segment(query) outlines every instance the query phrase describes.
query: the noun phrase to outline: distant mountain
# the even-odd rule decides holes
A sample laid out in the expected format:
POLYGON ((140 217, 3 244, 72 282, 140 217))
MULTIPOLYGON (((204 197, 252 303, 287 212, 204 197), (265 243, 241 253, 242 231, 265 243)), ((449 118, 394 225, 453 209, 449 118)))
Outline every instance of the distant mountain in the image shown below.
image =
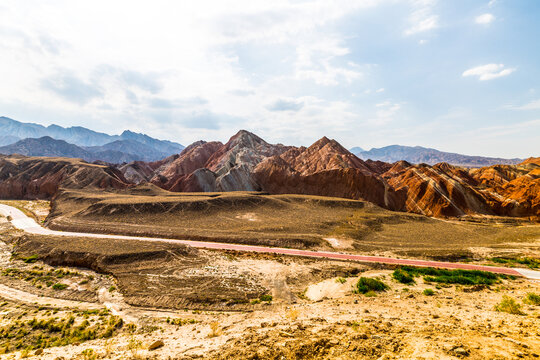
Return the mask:
MULTIPOLYGON (((140 134, 129 131, 125 131, 120 135, 111 135, 94 131, 80 126, 66 128, 56 125, 51 125, 47 127, 38 124, 28 123, 24 123, 5 117, 0 117, 0 146, 5 145, 12 144, 20 140, 28 138, 41 138, 47 136, 59 140, 63 140, 69 143, 82 147, 102 146, 120 140, 133 140, 145 145, 154 149, 151 151, 162 157, 179 153, 185 148, 181 144, 169 141, 155 139, 144 134, 140 134)), ((141 154, 140 150, 135 154, 141 154)), ((151 160, 156 160, 159 158, 155 158, 151 160)))
POLYGON ((18 137, 9 135, 5 136, 1 135, 0 138, 0 146, 4 146, 7 145, 12 144, 20 140, 18 137))
POLYGON ((149 145, 133 140, 117 140, 101 146, 84 147, 84 149, 94 154, 115 152, 129 154, 133 158, 139 161, 154 161, 162 159, 170 155, 169 152, 160 151, 149 145))
POLYGON ((348 150, 350 151, 350 152, 354 154, 361 153, 359 152, 364 152, 365 150, 363 148, 359 147, 354 147, 348 150))
POLYGON ((143 134, 137 133, 127 130, 120 135, 121 140, 130 140, 135 141, 139 143, 144 144, 162 153, 166 154, 166 156, 180 153, 185 147, 183 145, 173 142, 165 140, 158 140, 143 134))
POLYGON ((62 140, 56 140, 50 137, 47 136, 39 138, 28 138, 7 146, 0 147, 0 153, 8 155, 15 153, 28 156, 66 157, 79 158, 87 158, 90 154, 89 152, 75 145, 66 142, 62 140))
POLYGON ((478 167, 489 166, 498 164, 511 165, 520 163, 523 159, 516 158, 512 159, 497 158, 477 156, 470 156, 461 154, 445 152, 430 148, 426 148, 418 146, 413 147, 397 145, 392 145, 380 148, 373 148, 368 151, 364 151, 352 152, 360 158, 364 160, 370 159, 392 163, 403 160, 408 162, 417 164, 424 163, 432 165, 443 162, 458 166, 471 167, 478 167))
MULTIPOLYGON (((139 160, 140 156, 135 155, 117 150, 112 147, 107 149, 107 146, 91 148, 91 150, 85 149, 62 140, 57 140, 47 136, 39 138, 28 138, 6 146, 0 147, 0 154, 18 154, 28 156, 63 157, 74 158, 80 158, 89 162, 100 160, 110 163, 121 163, 139 160)), ((146 145, 140 144, 141 150, 146 145)))

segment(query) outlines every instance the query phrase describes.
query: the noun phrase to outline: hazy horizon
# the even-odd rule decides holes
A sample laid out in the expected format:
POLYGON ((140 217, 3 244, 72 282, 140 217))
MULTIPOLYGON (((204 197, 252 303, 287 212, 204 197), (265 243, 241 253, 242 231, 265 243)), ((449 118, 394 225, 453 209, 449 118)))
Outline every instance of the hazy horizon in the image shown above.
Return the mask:
POLYGON ((540 156, 540 53, 534 45, 539 34, 540 3, 522 0, 512 1, 362 0, 339 3, 331 1, 237 1, 230 3, 206 1, 184 3, 172 1, 140 2, 72 2, 65 0, 50 2, 6 0, 0 4, 0 78, 0 114, 15 120, 45 125, 80 126, 114 135, 129 130, 187 145, 199 139, 225 141, 240 129, 251 131, 271 143, 307 146, 324 136, 338 140, 345 147, 377 148, 394 144, 425 147, 453 153, 506 158, 540 156))

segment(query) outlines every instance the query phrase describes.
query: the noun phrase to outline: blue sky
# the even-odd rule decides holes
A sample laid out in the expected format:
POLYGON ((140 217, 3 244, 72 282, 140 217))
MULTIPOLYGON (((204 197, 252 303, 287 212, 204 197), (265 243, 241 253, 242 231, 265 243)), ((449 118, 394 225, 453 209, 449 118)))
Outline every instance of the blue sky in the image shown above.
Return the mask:
POLYGON ((359 146, 367 149, 393 144, 418 145, 467 154, 507 157, 540 156, 540 26, 540 2, 532 0, 458 0, 256 1, 106 1, 78 2, 66 0, 38 1, 1 0, 0 11, 0 114, 22 121, 68 126, 79 125, 113 134, 128 129, 187 144, 200 139, 225 141, 239 129, 251 130, 271 142, 306 146, 323 136, 334 138, 347 147, 359 146))

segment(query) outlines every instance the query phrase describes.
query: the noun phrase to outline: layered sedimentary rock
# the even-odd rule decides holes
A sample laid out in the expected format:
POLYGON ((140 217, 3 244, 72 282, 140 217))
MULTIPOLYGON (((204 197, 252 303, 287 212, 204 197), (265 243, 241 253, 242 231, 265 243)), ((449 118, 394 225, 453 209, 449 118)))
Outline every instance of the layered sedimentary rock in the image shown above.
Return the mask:
POLYGON ((255 166, 269 156, 280 154, 290 148, 279 144, 273 145, 268 143, 259 137, 249 132, 243 130, 234 135, 225 145, 218 142, 202 142, 189 147, 184 150, 178 159, 157 171, 151 182, 166 189, 174 191, 229 191, 244 190, 249 191, 258 190, 259 186, 253 179, 252 172, 255 166))
POLYGON ((0 198, 15 199, 43 199, 52 197, 62 187, 79 189, 84 188, 108 188, 123 189, 131 186, 120 171, 112 167, 95 164, 90 164, 76 159, 56 158, 36 158, 20 156, 0 156, 0 198))
POLYGON ((518 217, 532 216, 540 218, 540 158, 530 158, 515 166, 500 165, 470 170, 471 175, 478 183, 489 202, 498 214, 508 216, 520 216, 518 217))
MULTIPOLYGON (((291 147, 269 144, 257 136, 246 131, 241 131, 224 144, 217 142, 198 142, 191 145, 174 159, 165 160, 158 166, 154 163, 148 163, 148 169, 137 163, 140 168, 137 173, 145 172, 143 178, 162 188, 173 191, 224 191, 257 190, 273 193, 294 193, 341 197, 367 200, 391 210, 406 211, 437 217, 456 217, 468 215, 498 215, 540 218, 539 182, 540 162, 537 158, 528 159, 519 165, 497 165, 476 169, 461 168, 443 162, 435 165, 415 164, 401 161, 391 164, 380 161, 362 160, 347 150, 337 142, 324 137, 309 147, 291 147)), ((133 178, 123 169, 129 180, 133 178)))
POLYGON ((262 190, 272 193, 293 193, 341 197, 367 200, 384 207, 395 210, 403 210, 405 201, 403 190, 396 192, 367 164, 348 151, 335 141, 324 137, 308 148, 293 148, 280 155, 266 159, 255 168, 253 177, 262 190))
POLYGON ((198 141, 179 153, 155 162, 135 162, 118 166, 118 170, 105 164, 89 164, 79 160, 60 158, 31 158, 19 156, 0 156, 0 196, 6 198, 51 198, 60 187, 84 188, 124 188, 147 182, 162 189, 180 192, 263 191, 275 194, 296 193, 366 200, 391 210, 405 211, 438 217, 457 217, 469 215, 492 215, 526 217, 540 220, 540 158, 530 158, 517 165, 497 165, 475 169, 462 168, 443 163, 434 165, 416 164, 401 161, 391 164, 379 161, 361 160, 334 140, 324 137, 308 147, 294 147, 270 144, 252 133, 240 131, 226 143, 198 141))
POLYGON ((154 184, 171 191, 183 191, 185 185, 185 181, 188 176, 197 170, 205 167, 208 160, 217 150, 224 145, 220 142, 206 142, 202 141, 193 144, 188 147, 182 152, 178 158, 173 161, 162 166, 154 175, 150 181, 154 184))
POLYGON ((486 202, 484 196, 475 188, 476 182, 466 171, 444 163, 431 166, 425 164, 413 165, 403 162, 398 162, 382 176, 394 190, 406 192, 406 199, 405 210, 430 216, 460 216, 477 213, 494 215, 493 211, 486 202))

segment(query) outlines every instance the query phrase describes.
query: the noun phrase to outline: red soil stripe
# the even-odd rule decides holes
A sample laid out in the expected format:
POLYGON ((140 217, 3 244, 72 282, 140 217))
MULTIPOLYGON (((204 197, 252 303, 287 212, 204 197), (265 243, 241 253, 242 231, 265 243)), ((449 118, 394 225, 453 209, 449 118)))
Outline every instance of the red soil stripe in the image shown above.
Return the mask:
POLYGON ((514 269, 499 267, 485 266, 469 264, 407 259, 401 259, 373 256, 368 256, 327 252, 323 252, 302 250, 281 248, 274 248, 255 246, 220 243, 214 243, 194 241, 188 241, 178 240, 182 243, 193 247, 225 250, 248 251, 262 253, 270 253, 286 255, 322 258, 341 260, 349 260, 353 261, 415 266, 422 267, 430 267, 450 269, 478 270, 495 273, 517 276, 521 277, 522 275, 514 269))

